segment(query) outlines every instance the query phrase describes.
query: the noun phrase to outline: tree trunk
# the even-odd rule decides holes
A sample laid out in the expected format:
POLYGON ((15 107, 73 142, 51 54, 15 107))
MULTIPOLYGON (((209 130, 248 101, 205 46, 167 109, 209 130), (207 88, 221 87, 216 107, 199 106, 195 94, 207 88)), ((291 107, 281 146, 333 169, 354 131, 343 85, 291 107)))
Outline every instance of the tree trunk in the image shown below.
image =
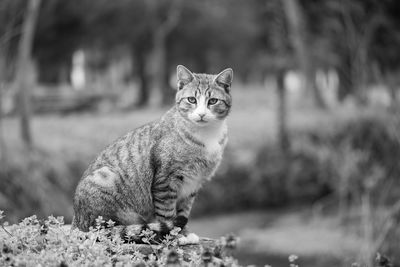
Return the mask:
POLYGON ((362 195, 361 204, 362 219, 363 229, 363 238, 364 240, 362 248, 362 255, 363 261, 366 266, 374 266, 374 254, 376 253, 373 249, 374 238, 373 227, 373 223, 371 201, 371 194, 368 188, 362 195))
POLYGON ((348 178, 345 174, 341 174, 339 178, 338 195, 338 214, 340 222, 344 225, 347 221, 347 220, 349 213, 349 181, 349 176, 348 178))
POLYGON ((355 52, 355 56, 353 64, 353 77, 355 85, 355 94, 358 104, 364 107, 367 103, 366 89, 367 85, 367 71, 368 61, 367 48, 364 42, 360 42, 355 52))
MULTIPOLYGON (((183 0, 174 0, 171 4, 167 13, 167 17, 165 21, 159 21, 154 24, 153 47, 153 56, 154 72, 153 74, 154 86, 157 91, 161 93, 161 103, 162 105, 171 103, 171 89, 169 85, 169 76, 167 60, 167 38, 174 28, 178 25, 180 18, 183 0)), ((155 6, 153 2, 153 10, 155 6)))
POLYGON ((347 96, 353 93, 353 86, 351 74, 351 69, 349 57, 346 55, 340 55, 340 61, 339 65, 336 69, 338 73, 339 80, 338 97, 339 101, 344 101, 347 96))
POLYGON ((161 94, 161 105, 165 104, 167 97, 165 94, 168 86, 165 82, 165 78, 167 70, 166 61, 166 55, 167 51, 166 44, 167 33, 163 31, 158 31, 154 34, 153 43, 153 55, 154 71, 153 75, 154 85, 155 89, 161 94))
POLYGON ((136 64, 135 74, 137 74, 140 82, 139 89, 138 99, 136 103, 135 102, 135 106, 139 107, 143 107, 148 105, 150 96, 149 80, 148 78, 146 66, 147 61, 146 60, 146 55, 143 50, 135 47, 133 48, 132 49, 132 54, 133 60, 136 64))
POLYGON ((171 86, 171 73, 175 71, 175 68, 172 66, 170 57, 167 53, 165 59, 166 60, 165 65, 164 74, 163 72, 164 78, 164 84, 162 98, 162 104, 167 106, 171 105, 174 101, 175 98, 176 88, 171 86))
MULTIPOLYGON (((11 38, 15 35, 17 31, 15 30, 13 20, 5 26, 5 30, 0 37, 0 168, 6 171, 7 165, 7 155, 5 138, 3 120, 3 99, 5 91, 5 85, 8 81, 10 72, 7 64, 8 60, 7 56, 9 55, 11 46, 10 42, 11 38)), ((7 2, 2 2, 5 3, 7 6, 7 2)), ((1 8, 5 8, 4 6, 1 8)))
POLYGON ((171 87, 170 82, 170 65, 167 61, 165 68, 166 66, 164 73, 164 84, 162 98, 162 104, 166 106, 167 106, 171 105, 174 101, 175 92, 174 88, 171 87))
POLYGON ((30 107, 30 98, 29 89, 32 85, 29 78, 28 68, 31 62, 31 53, 35 26, 41 0, 29 0, 28 5, 23 24, 23 31, 19 42, 18 53, 18 58, 16 72, 16 81, 19 91, 18 97, 19 105, 21 132, 22 139, 26 147, 30 150, 33 148, 33 144, 31 132, 30 121, 31 110, 30 107))
POLYGON ((291 151, 291 145, 289 132, 288 127, 288 113, 287 92, 284 84, 284 80, 286 69, 284 68, 279 68, 277 74, 277 85, 278 105, 277 110, 278 132, 279 148, 284 160, 283 163, 283 171, 281 179, 278 179, 277 184, 278 182, 277 188, 280 188, 278 195, 279 202, 284 204, 287 200, 287 198, 293 191, 293 185, 290 179, 291 175, 292 168, 291 151))
POLYGON ((279 145, 281 150, 285 155, 289 155, 290 146, 290 142, 288 130, 288 109, 287 104, 286 89, 284 85, 284 78, 285 72, 283 69, 278 71, 277 78, 277 86, 278 104, 277 111, 278 131, 278 135, 279 145))
POLYGON ((370 66, 368 55, 369 49, 375 33, 379 28, 380 26, 385 25, 385 20, 379 12, 368 17, 368 19, 362 23, 364 30, 360 30, 358 26, 360 22, 351 11, 352 10, 346 9, 342 4, 341 9, 341 18, 344 28, 344 35, 342 41, 345 45, 346 54, 348 54, 350 70, 349 71, 353 93, 359 105, 363 105, 367 104, 366 89, 368 81, 368 74, 370 66))
POLYGON ((386 86, 388 87, 389 94, 391 98, 389 109, 390 110, 395 112, 399 110, 399 103, 398 94, 397 90, 396 85, 391 82, 386 82, 386 86))
POLYGON ((6 157, 7 159, 6 152, 6 147, 4 139, 3 126, 3 109, 2 105, 3 101, 3 93, 4 89, 5 75, 4 76, 5 70, 5 57, 2 53, 1 46, 0 49, 0 168, 4 169, 6 165, 6 157))
POLYGON ((313 96, 314 104, 319 108, 325 109, 326 105, 319 90, 318 89, 315 84, 315 73, 311 61, 311 54, 307 46, 305 36, 306 35, 305 22, 301 8, 297 0, 283 0, 283 6, 285 13, 290 35, 291 42, 295 52, 300 67, 305 79, 304 87, 308 91, 309 89, 313 96))

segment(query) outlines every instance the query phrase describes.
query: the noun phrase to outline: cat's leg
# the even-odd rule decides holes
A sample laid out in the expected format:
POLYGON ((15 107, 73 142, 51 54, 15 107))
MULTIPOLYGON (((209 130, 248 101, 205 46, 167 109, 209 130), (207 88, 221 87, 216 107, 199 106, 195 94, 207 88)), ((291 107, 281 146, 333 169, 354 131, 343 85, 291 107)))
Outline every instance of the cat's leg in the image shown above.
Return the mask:
POLYGON ((157 222, 148 225, 151 230, 155 230, 162 236, 168 234, 172 230, 174 226, 173 221, 176 216, 176 208, 178 192, 179 187, 176 183, 172 182, 168 179, 162 180, 159 179, 156 183, 153 184, 152 192, 154 209, 154 214, 157 222))
POLYGON ((196 234, 192 233, 190 233, 187 227, 187 224, 190 213, 196 196, 196 192, 190 195, 186 198, 184 198, 178 201, 177 206, 177 215, 174 221, 174 226, 180 227, 182 229, 181 233, 183 237, 180 237, 178 241, 180 245, 191 244, 198 244, 199 242, 199 238, 196 234))
POLYGON ((196 196, 196 192, 194 193, 193 193, 187 197, 179 200, 177 204, 177 215, 174 222, 174 225, 183 229, 185 228, 188 221, 189 216, 194 202, 196 196))

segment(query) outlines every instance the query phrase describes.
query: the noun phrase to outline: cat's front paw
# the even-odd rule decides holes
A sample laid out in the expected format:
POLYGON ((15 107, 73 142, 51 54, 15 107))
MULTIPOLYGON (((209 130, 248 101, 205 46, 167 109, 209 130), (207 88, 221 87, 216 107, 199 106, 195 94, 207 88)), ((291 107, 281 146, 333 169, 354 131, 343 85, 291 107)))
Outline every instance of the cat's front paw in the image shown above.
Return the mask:
POLYGON ((193 233, 189 233, 188 235, 184 235, 178 238, 178 241, 179 245, 180 245, 199 244, 200 239, 197 235, 193 233))

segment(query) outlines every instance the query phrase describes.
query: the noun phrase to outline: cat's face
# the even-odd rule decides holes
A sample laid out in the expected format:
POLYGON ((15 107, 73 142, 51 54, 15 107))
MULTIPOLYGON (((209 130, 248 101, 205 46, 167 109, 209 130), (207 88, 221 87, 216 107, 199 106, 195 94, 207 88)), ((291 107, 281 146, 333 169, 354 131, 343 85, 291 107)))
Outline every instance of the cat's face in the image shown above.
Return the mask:
POLYGON ((224 120, 229 113, 231 105, 231 98, 230 91, 233 75, 232 69, 226 69, 217 75, 201 74, 195 74, 191 72, 183 66, 179 65, 177 69, 178 87, 178 91, 176 95, 176 99, 177 107, 181 115, 196 125, 203 126, 215 124, 224 120))

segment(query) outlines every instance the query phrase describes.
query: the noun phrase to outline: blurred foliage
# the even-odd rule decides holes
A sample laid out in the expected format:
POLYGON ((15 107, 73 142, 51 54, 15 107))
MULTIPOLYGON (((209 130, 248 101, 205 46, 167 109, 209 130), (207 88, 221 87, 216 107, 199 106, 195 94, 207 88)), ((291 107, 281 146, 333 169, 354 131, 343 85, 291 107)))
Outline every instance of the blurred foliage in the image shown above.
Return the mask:
MULTIPOLYGON (((400 167, 397 160, 400 156, 400 141, 398 132, 399 120, 396 115, 389 115, 384 117, 378 116, 368 116, 349 121, 342 125, 333 125, 331 130, 311 131, 307 133, 301 133, 303 139, 300 146, 307 149, 318 158, 317 163, 324 164, 324 176, 329 178, 325 180, 330 183, 330 188, 335 188, 335 181, 342 175, 345 164, 355 160, 356 162, 346 174, 351 181, 348 185, 355 187, 349 189, 350 195, 353 191, 355 194, 361 190, 365 190, 365 181, 370 174, 379 168, 382 179, 376 189, 377 192, 385 192, 386 201, 391 201, 396 200, 395 196, 399 193, 395 191, 399 184, 400 167)), ((316 165, 309 165, 309 168, 316 165)))
MULTIPOLYGON (((177 63, 184 64, 201 72, 213 72, 227 66, 234 68, 236 76, 246 80, 262 79, 265 72, 269 72, 283 66, 294 68, 297 64, 293 59, 293 49, 284 16, 285 11, 280 0, 263 1, 259 0, 187 1, 164 0, 160 1, 127 0, 105 1, 75 0, 69 1, 56 0, 43 2, 40 13, 34 45, 34 57, 38 65, 40 81, 46 83, 59 83, 69 79, 66 70, 70 69, 72 54, 78 49, 101 51, 102 58, 96 68, 101 68, 108 64, 113 56, 122 47, 127 47, 135 64, 133 76, 146 76, 142 73, 141 68, 151 68, 149 61, 155 45, 155 33, 167 20, 169 7, 174 5, 179 11, 178 23, 166 37, 166 71, 172 73, 177 63)), ((400 40, 399 2, 393 0, 375 1, 371 0, 339 1, 335 0, 321 1, 300 1, 306 25, 305 38, 309 47, 311 59, 314 68, 336 68, 340 75, 343 94, 347 94, 360 89, 368 79, 381 79, 376 75, 377 70, 386 79, 385 75, 399 70, 399 54, 397 50, 400 40)), ((3 43, 8 42, 14 44, 18 39, 23 12, 24 0, 5 0, 0 7, 0 35, 3 43)))
POLYGON ((60 215, 69 214, 71 209, 71 200, 76 186, 77 180, 70 177, 80 177, 86 167, 79 159, 71 159, 67 161, 60 159, 56 159, 45 153, 38 153, 34 155, 20 157, 17 161, 2 162, 0 170, 0 204, 5 211, 9 214, 8 219, 12 222, 18 221, 21 218, 34 214, 41 216, 45 216, 49 214, 55 214, 60 215), (30 156, 30 160, 26 159, 30 156))

